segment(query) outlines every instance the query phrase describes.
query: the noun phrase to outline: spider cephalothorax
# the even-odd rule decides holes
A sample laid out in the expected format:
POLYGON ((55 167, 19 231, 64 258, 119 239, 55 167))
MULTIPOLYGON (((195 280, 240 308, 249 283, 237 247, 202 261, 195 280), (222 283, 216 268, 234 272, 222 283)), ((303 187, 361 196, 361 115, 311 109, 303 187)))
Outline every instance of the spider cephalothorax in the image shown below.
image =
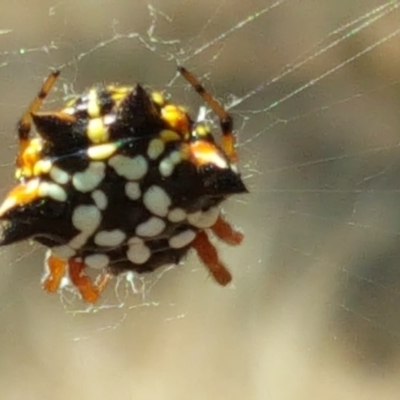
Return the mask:
POLYGON ((0 246, 30 238, 48 247, 45 264, 46 272, 43 280, 45 289, 52 292, 58 290, 62 277, 67 277, 87 302, 95 302, 111 276, 127 271, 147 272, 169 263, 178 263, 190 248, 194 248, 205 265, 220 284, 225 285, 231 280, 231 275, 219 259, 217 251, 207 237, 210 231, 227 243, 238 244, 242 241, 242 234, 234 230, 221 216, 219 204, 230 195, 246 191, 236 168, 236 156, 231 117, 185 68, 179 68, 180 72, 218 115, 222 131, 221 146, 216 143, 208 126, 201 122, 194 122, 183 107, 166 101, 160 93, 148 93, 140 85, 130 86, 99 85, 91 88, 57 112, 38 112, 41 104, 60 73, 56 71, 50 75, 37 96, 19 122, 18 131, 20 145, 16 163, 16 176, 18 183, 8 194, 0 208, 0 219, 3 228, 0 246), (84 272, 86 266, 100 270, 94 283, 84 272), (36 129, 31 133, 32 121, 36 129))

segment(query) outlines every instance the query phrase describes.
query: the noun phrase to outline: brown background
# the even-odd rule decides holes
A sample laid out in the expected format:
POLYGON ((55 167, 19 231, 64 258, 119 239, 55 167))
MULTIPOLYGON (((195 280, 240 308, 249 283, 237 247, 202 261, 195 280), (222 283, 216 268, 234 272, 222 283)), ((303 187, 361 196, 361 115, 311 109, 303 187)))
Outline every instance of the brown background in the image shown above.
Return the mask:
MULTIPOLYGON (((252 194, 231 200, 225 208, 231 220, 245 231, 247 241, 238 248, 220 248, 233 273, 234 285, 226 289, 218 288, 192 254, 182 267, 147 278, 144 296, 127 296, 124 306, 87 314, 77 299, 70 304, 42 292, 39 281, 42 271, 43 249, 26 243, 1 250, 0 282, 0 399, 399 399, 400 334, 399 205, 399 44, 397 37, 348 64, 277 107, 265 112, 269 105, 394 32, 400 25, 397 10, 266 88, 260 86, 282 73, 288 66, 328 46, 345 33, 329 34, 384 3, 377 1, 289 0, 195 55, 195 51, 273 1, 154 1, 156 28, 149 38, 146 33, 153 20, 146 1, 107 1, 27 2, 2 0, 0 28, 12 31, 0 36, 0 138, 0 187, 2 196, 11 187, 15 146, 14 125, 51 67, 68 64, 46 108, 56 107, 64 97, 98 81, 142 82, 153 88, 168 88, 168 92, 196 110, 201 102, 180 79, 172 81, 178 60, 202 77, 207 87, 227 102, 259 87, 259 92, 233 110, 239 135, 242 172, 252 194), (147 45, 131 35, 132 31, 141 34, 147 45)), ((102 305, 119 304, 111 292, 102 305)))

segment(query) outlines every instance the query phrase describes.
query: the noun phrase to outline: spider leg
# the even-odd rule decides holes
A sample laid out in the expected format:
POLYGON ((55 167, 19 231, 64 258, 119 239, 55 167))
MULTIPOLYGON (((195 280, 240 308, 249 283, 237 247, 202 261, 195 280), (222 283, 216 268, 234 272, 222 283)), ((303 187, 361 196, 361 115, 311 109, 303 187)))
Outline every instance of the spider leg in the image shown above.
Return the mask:
POLYGON ((216 281, 220 284, 224 286, 230 282, 232 278, 231 274, 219 259, 217 251, 213 244, 210 242, 206 232, 204 231, 199 231, 196 237, 192 243, 193 248, 195 249, 198 255, 201 260, 209 270, 213 276, 216 281))
POLYGON ((23 141, 28 139, 29 131, 30 133, 32 119, 31 114, 37 112, 40 108, 44 100, 50 91, 52 87, 57 79, 60 73, 61 72, 57 70, 50 73, 50 74, 46 80, 43 84, 40 90, 37 95, 31 103, 26 111, 22 116, 18 123, 18 135, 20 140, 23 141))
POLYGON ((43 286, 46 291, 53 293, 57 291, 60 285, 62 277, 65 275, 67 262, 56 257, 52 255, 50 249, 46 254, 45 266, 48 270, 48 275, 47 273, 43 282, 43 286))
POLYGON ((17 127, 19 142, 19 154, 17 158, 17 165, 21 167, 23 164, 22 159, 22 155, 29 144, 29 134, 31 129, 32 121, 32 114, 37 112, 40 108, 44 100, 48 94, 58 77, 61 71, 53 71, 51 73, 43 84, 40 90, 37 95, 31 103, 26 111, 22 116, 18 122, 17 127))
POLYGON ((231 116, 217 100, 204 88, 196 77, 184 67, 178 65, 178 71, 192 86, 195 90, 218 116, 222 133, 222 137, 221 146, 224 151, 232 163, 237 163, 237 155, 235 147, 235 138, 233 134, 233 120, 231 116))
POLYGON ((61 259, 49 253, 49 254, 46 258, 46 266, 48 269, 48 273, 43 282, 43 288, 49 292, 56 292, 60 285, 62 279, 68 270, 69 277, 72 283, 78 290, 85 301, 90 303, 94 303, 97 301, 100 294, 106 287, 113 275, 106 271, 99 274, 94 283, 92 281, 84 272, 85 264, 77 259, 72 258, 67 260, 61 259))
POLYGON ((81 261, 74 259, 68 260, 69 275, 71 280, 73 284, 78 290, 85 301, 91 303, 95 303, 98 299, 100 294, 105 288, 111 277, 111 275, 105 272, 99 275, 94 284, 91 279, 84 272, 85 264, 81 261))
POLYGON ((241 243, 243 239, 244 235, 240 232, 235 230, 220 214, 215 224, 211 228, 214 234, 220 239, 231 245, 237 245, 241 243))

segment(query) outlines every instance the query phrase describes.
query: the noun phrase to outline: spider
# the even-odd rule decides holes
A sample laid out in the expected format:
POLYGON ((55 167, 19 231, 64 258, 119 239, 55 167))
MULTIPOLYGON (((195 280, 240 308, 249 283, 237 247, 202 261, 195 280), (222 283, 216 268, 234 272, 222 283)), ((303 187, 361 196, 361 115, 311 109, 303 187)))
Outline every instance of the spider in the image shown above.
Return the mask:
POLYGON ((45 291, 56 292, 66 282, 75 287, 86 302, 95 303, 112 277, 128 271, 142 273, 152 271, 166 264, 179 263, 189 250, 193 249, 218 283, 225 286, 233 279, 209 238, 210 233, 222 241, 232 245, 240 244, 244 236, 226 221, 220 209, 221 203, 231 195, 247 192, 236 166, 237 158, 232 118, 217 100, 204 88, 193 74, 183 67, 178 67, 179 72, 218 116, 222 133, 220 145, 216 142, 208 125, 200 121, 194 121, 184 107, 167 101, 160 92, 147 92, 141 85, 123 86, 100 84, 92 87, 57 111, 39 112, 42 104, 61 72, 52 72, 18 123, 19 149, 16 160, 16 173, 17 185, 9 192, 0 208, 0 221, 2 228, 0 245, 6 245, 31 238, 47 247, 44 275, 42 281, 45 291), (95 280, 86 275, 86 267, 97 270, 95 280), (36 132, 31 133, 33 123, 36 132))

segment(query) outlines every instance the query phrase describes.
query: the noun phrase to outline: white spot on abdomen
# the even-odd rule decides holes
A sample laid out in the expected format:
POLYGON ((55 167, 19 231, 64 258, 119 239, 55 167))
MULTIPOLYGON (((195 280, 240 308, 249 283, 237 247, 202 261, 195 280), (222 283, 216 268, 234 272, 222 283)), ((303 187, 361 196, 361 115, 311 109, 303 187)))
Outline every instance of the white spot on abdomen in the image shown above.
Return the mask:
POLYGON ((100 184, 103 179, 105 175, 105 164, 102 162, 91 162, 86 170, 82 172, 75 173, 72 179, 72 182, 76 190, 85 193, 93 190, 100 184))
POLYGON ((61 246, 56 246, 51 248, 51 252, 57 257, 63 259, 67 259, 74 256, 76 253, 76 251, 74 249, 67 245, 59 245, 61 246))
POLYGON ((111 247, 115 247, 120 245, 124 240, 126 236, 126 234, 122 231, 118 229, 113 229, 115 230, 105 231, 101 231, 96 234, 94 238, 94 242, 98 245, 100 246, 111 247))
POLYGON ((190 214, 189 213, 187 218, 189 223, 193 226, 197 227, 198 228, 209 228, 214 225, 217 220, 220 213, 220 211, 218 207, 211 207, 209 210, 205 211, 199 211, 195 213, 190 214))
POLYGON ((143 198, 143 202, 145 206, 149 211, 158 216, 162 216, 163 217, 167 215, 169 206, 171 205, 171 200, 167 193, 159 186, 153 185, 144 193, 143 198))
POLYGON ((162 140, 158 139, 155 139, 151 140, 148 147, 147 154, 149 158, 154 160, 160 156, 163 152, 165 148, 164 142, 162 140))
POLYGON ((85 245, 90 234, 82 233, 82 232, 78 234, 78 235, 71 239, 67 246, 72 247, 70 248, 78 250, 81 249, 85 245))
POLYGON ((186 213, 183 209, 179 208, 175 208, 168 213, 168 220, 171 222, 180 222, 186 219, 187 214, 186 213))
POLYGON ((177 165, 182 161, 182 156, 180 151, 172 151, 169 155, 162 160, 159 165, 159 172, 160 172, 162 176, 167 177, 171 175, 172 174, 175 167, 177 165))
POLYGON ((186 246, 192 242, 195 238, 196 237, 196 233, 194 231, 190 230, 186 230, 184 231, 179 233, 171 237, 168 242, 170 247, 175 249, 182 248, 186 246))
POLYGON ((181 154, 179 151, 172 151, 169 157, 173 164, 176 165, 180 163, 182 159, 181 154))
POLYGON ((125 193, 128 198, 132 200, 138 200, 141 196, 141 190, 139 184, 136 182, 127 182, 125 186, 125 193))
POLYGON ((69 180, 70 176, 68 173, 61 169, 55 166, 53 166, 50 171, 50 176, 53 180, 54 181, 59 184, 66 184, 69 180))
POLYGON ((146 262, 150 258, 151 254, 150 249, 144 244, 142 240, 135 238, 136 240, 131 242, 128 249, 127 253, 127 257, 132 263, 137 264, 142 264, 146 262))
POLYGON ((39 186, 39 188, 38 193, 40 197, 49 197, 57 201, 63 202, 67 200, 67 195, 65 190, 60 186, 54 183, 42 182, 41 182, 39 186))
POLYGON ((171 161, 169 157, 167 157, 162 160, 159 165, 159 171, 162 176, 167 177, 171 175, 174 169, 174 165, 172 161, 171 161))
POLYGON ((99 209, 93 205, 81 205, 76 207, 74 211, 73 210, 72 221, 73 225, 76 229, 89 236, 91 234, 97 229, 101 222, 102 216, 99 209))
POLYGON ((107 255, 103 254, 95 254, 85 257, 84 261, 85 265, 91 268, 96 269, 102 269, 108 266, 109 262, 109 258, 107 255))
POLYGON ((139 224, 136 228, 136 234, 140 236, 147 237, 153 237, 159 235, 165 228, 165 223, 162 219, 155 217, 150 217, 146 222, 139 224))
POLYGON ((91 196, 97 207, 101 210, 105 210, 108 204, 108 200, 104 192, 100 190, 95 190, 92 194, 91 196))
POLYGON ((126 178, 130 180, 138 180, 142 178, 146 174, 148 169, 148 165, 147 161, 144 157, 140 155, 132 158, 120 155, 116 155, 109 160, 109 165, 114 168, 117 174, 126 178))

